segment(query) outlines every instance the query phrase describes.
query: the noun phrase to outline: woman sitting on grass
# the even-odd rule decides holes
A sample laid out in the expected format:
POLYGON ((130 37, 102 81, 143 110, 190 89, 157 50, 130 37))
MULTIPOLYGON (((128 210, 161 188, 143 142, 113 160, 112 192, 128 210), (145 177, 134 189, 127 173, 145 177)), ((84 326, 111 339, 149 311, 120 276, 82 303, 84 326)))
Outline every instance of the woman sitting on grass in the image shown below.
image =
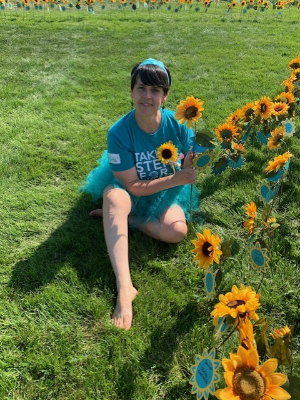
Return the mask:
MULTIPOLYGON (((90 172, 82 189, 83 192, 92 193, 94 201, 103 196, 103 209, 97 209, 91 212, 90 216, 103 216, 105 238, 108 251, 116 279, 118 293, 116 306, 112 318, 112 322, 117 328, 128 329, 132 326, 132 302, 138 293, 131 280, 128 255, 128 224, 138 229, 152 238, 169 243, 176 243, 181 241, 187 233, 186 221, 189 217, 190 201, 190 184, 196 183, 196 173, 192 166, 193 131, 182 125, 174 118, 174 112, 164 109, 171 82, 170 70, 161 62, 153 59, 147 59, 134 67, 131 73, 131 97, 135 108, 120 119, 109 129, 107 138, 108 146, 100 161, 100 165, 90 172), (181 160, 184 156, 184 160, 181 166, 181 160)), ((194 189, 193 206, 198 206, 199 193, 194 189)))

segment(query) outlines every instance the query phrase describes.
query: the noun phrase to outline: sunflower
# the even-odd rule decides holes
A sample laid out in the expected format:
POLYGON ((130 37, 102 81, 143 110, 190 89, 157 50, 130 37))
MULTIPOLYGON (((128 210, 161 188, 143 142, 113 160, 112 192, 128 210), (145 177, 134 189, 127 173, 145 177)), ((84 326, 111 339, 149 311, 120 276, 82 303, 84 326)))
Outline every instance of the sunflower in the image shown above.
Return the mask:
POLYGON ((256 218, 257 208, 256 204, 252 201, 251 202, 246 204, 245 206, 246 210, 246 214, 250 217, 252 218, 256 218))
POLYGON ((230 141, 237 136, 238 136, 238 131, 237 127, 233 125, 228 123, 226 123, 219 125, 215 130, 215 132, 218 137, 221 141, 226 141, 224 142, 230 141))
POLYGON ((240 153, 244 152, 245 148, 243 144, 241 143, 233 142, 232 147, 235 150, 239 153, 240 153))
POLYGON ((228 123, 234 125, 241 119, 242 113, 240 109, 237 110, 233 113, 226 119, 226 123, 228 123))
POLYGON ((156 154, 161 163, 167 164, 176 162, 178 158, 178 150, 171 141, 170 141, 163 144, 156 149, 156 154))
POLYGON ((234 0, 233 0, 231 4, 234 9, 237 5, 237 2, 234 0))
POLYGON ((273 160, 269 161, 269 164, 267 168, 265 169, 266 173, 269 173, 274 171, 276 172, 281 168, 283 168, 288 161, 293 155, 293 154, 289 152, 286 152, 282 155, 280 155, 274 158, 273 160))
POLYGON ((204 102, 199 99, 195 98, 192 96, 187 96, 186 100, 182 100, 178 106, 177 105, 177 110, 175 114, 175 118, 178 120, 180 124, 184 124, 187 120, 187 127, 190 128, 192 127, 192 121, 196 122, 200 119, 202 115, 201 111, 203 111, 204 110, 203 105, 204 102))
POLYGON ((253 108, 256 115, 258 115, 262 118, 261 119, 267 120, 266 119, 270 118, 273 112, 273 104, 270 99, 269 97, 263 96, 260 100, 256 101, 253 108))
POLYGON ((254 102, 250 102, 248 103, 242 107, 241 112, 241 116, 244 120, 245 122, 249 122, 254 113, 254 107, 255 103, 254 102))
POLYGON ((274 102, 273 105, 273 115, 278 116, 284 116, 288 113, 289 105, 287 103, 278 101, 280 102, 274 102))
POLYGON ((216 391, 215 396, 220 400, 268 400, 272 399, 279 400, 287 400, 292 397, 285 390, 280 387, 287 381, 286 375, 281 373, 274 373, 277 367, 278 363, 277 359, 271 358, 261 365, 259 365, 259 355, 255 348, 246 349, 239 345, 237 353, 230 353, 230 359, 223 359, 222 363, 225 371, 224 376, 227 387, 216 391))
POLYGON ((285 86, 285 92, 292 92, 294 85, 291 79, 292 78, 289 78, 285 80, 280 84, 283 86, 285 86))
POLYGON ((288 104, 291 104, 295 102, 295 96, 290 92, 283 92, 276 96, 275 101, 279 101, 284 102, 288 104))
POLYGON ((289 62, 288 67, 292 70, 294 70, 300 68, 300 53, 299 56, 297 58, 293 59, 289 62))
POLYGON ((253 335, 253 325, 247 315, 245 318, 241 318, 237 327, 239 331, 239 341, 241 345, 245 348, 249 349, 255 347, 255 343, 253 335))
POLYGON ((259 301, 260 294, 256 294, 256 292, 252 290, 251 286, 247 287, 247 288, 243 285, 241 285, 241 289, 238 289, 236 285, 233 285, 231 291, 224 295, 220 294, 219 297, 219 303, 215 305, 215 309, 210 313, 214 318, 213 323, 216 327, 219 318, 225 316, 230 316, 236 320, 239 317, 243 318, 247 316, 251 319, 259 320, 259 318, 256 312, 257 308, 260 306, 259 301))
POLYGON ((255 219, 250 217, 251 218, 249 218, 245 221, 244 221, 243 225, 248 231, 249 235, 250 235, 254 232, 255 224, 255 219))
POLYGON ((285 135, 285 130, 284 126, 281 126, 276 128, 271 132, 271 136, 268 140, 268 141, 267 145, 270 150, 276 149, 281 146, 281 144, 285 135))
POLYGON ((300 80, 300 68, 296 68, 298 69, 293 70, 293 73, 292 71, 291 78, 290 76, 292 82, 299 82, 300 80))
POLYGON ((276 340, 277 339, 284 339, 291 334, 291 331, 289 327, 287 326, 281 328, 275 329, 273 333, 271 333, 272 338, 276 340))
POLYGON ((217 235, 213 235, 208 228, 203 229, 203 234, 196 233, 198 239, 190 241, 195 247, 192 251, 195 255, 194 260, 197 260, 200 268, 208 269, 209 265, 212 265, 214 262, 219 263, 219 259, 222 254, 222 252, 218 247, 220 243, 221 239, 217 235))
POLYGON ((244 0, 242 0, 240 4, 242 6, 240 7, 245 7, 247 4, 248 3, 244 0))

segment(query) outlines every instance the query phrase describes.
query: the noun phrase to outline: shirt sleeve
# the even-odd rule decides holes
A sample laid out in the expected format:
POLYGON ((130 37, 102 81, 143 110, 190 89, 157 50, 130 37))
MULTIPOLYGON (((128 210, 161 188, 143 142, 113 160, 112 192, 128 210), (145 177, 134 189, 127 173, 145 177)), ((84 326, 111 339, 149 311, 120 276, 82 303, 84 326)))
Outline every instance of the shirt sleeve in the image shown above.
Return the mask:
POLYGON ((135 166, 135 163, 133 151, 130 150, 130 146, 128 145, 128 141, 125 134, 122 138, 116 132, 112 131, 108 131, 107 141, 108 147, 108 157, 110 166, 112 171, 124 171, 129 169, 135 166))

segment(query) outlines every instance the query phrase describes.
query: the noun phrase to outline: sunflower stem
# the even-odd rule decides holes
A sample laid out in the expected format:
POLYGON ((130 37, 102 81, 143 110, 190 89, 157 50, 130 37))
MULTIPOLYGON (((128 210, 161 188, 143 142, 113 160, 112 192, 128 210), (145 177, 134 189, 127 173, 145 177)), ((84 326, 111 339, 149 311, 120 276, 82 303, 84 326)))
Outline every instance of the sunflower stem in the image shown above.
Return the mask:
MULTIPOLYGON (((189 223, 190 232, 192 233, 193 214, 192 204, 193 188, 193 184, 191 184, 190 197, 190 225, 189 223)), ((195 121, 194 128, 194 136, 192 152, 193 152, 192 156, 192 160, 194 159, 196 144, 196 128, 197 124, 195 121)))

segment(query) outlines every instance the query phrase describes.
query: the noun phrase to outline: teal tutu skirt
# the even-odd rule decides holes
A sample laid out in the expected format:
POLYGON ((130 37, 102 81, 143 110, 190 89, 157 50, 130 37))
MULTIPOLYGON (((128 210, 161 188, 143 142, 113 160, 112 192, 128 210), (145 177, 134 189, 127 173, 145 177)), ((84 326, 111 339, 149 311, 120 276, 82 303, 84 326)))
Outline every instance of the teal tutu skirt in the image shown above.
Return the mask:
MULTIPOLYGON (((178 204, 183 210, 187 221, 190 219, 190 207, 191 185, 183 185, 161 191, 152 195, 139 197, 129 194, 132 200, 133 204, 131 215, 138 217, 139 224, 142 224, 158 218, 167 208, 178 204)), ((99 165, 90 172, 86 178, 84 184, 80 187, 80 192, 90 194, 95 203, 102 197, 104 189, 109 185, 126 190, 123 184, 113 176, 108 160, 107 151, 102 154, 102 158, 97 161, 99 165)), ((200 210, 200 193, 194 184, 192 192, 192 208, 193 212, 200 210)))

